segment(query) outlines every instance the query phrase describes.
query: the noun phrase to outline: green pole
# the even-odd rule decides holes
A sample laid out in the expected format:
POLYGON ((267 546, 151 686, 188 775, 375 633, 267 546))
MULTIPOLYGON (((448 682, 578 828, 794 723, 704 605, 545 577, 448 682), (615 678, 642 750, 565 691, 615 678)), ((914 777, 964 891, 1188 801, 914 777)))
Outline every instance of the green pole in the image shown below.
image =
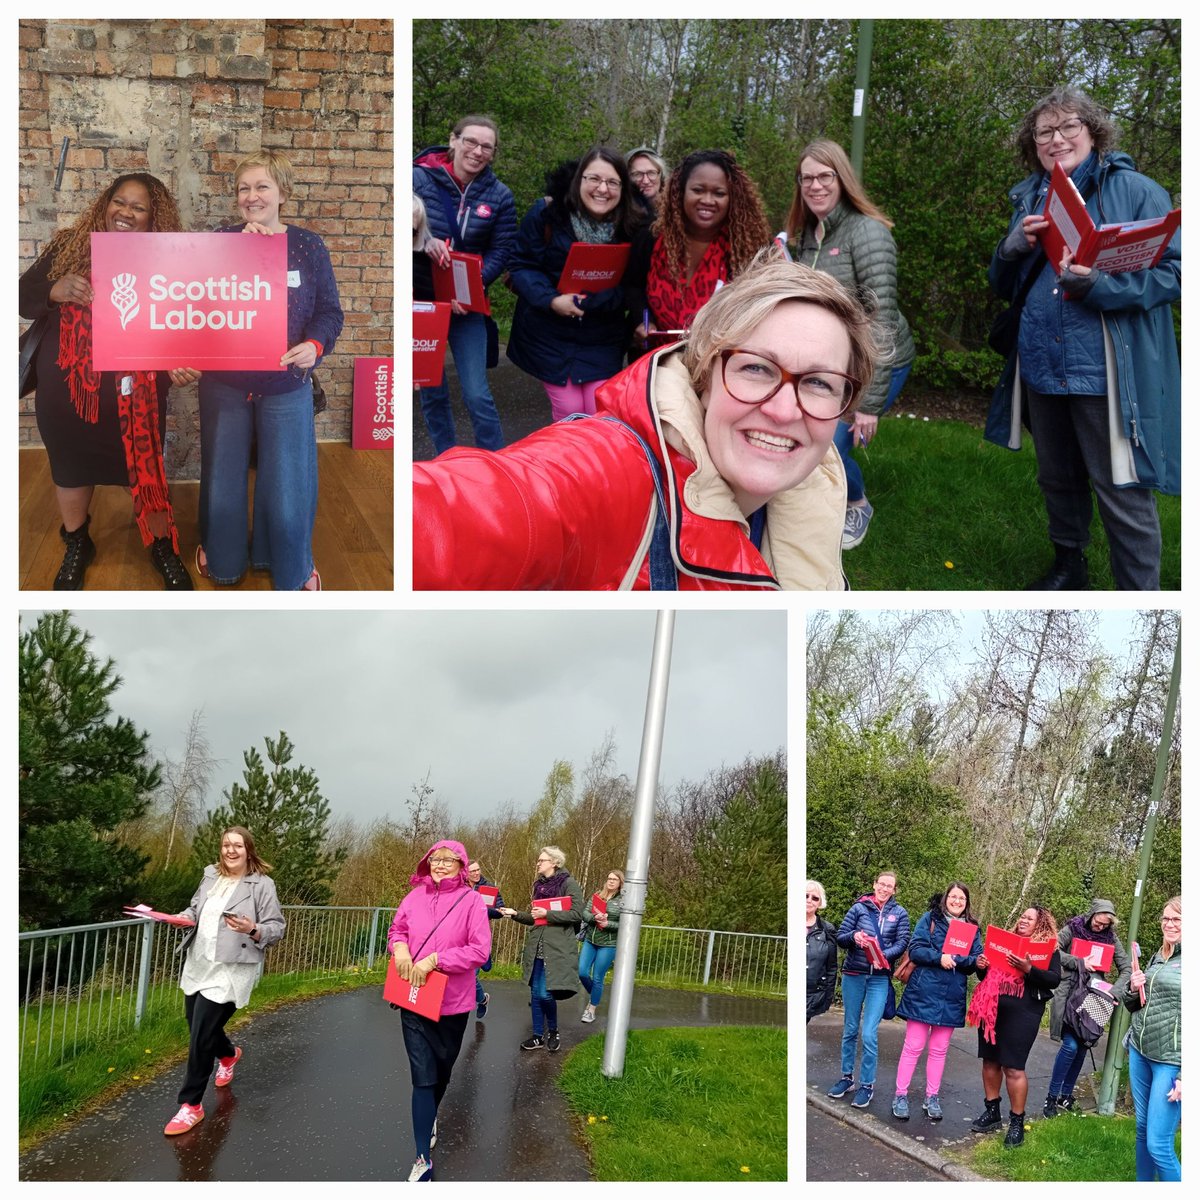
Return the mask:
POLYGON ((857 61, 852 124, 851 164, 861 179, 865 138, 866 100, 869 82, 874 20, 862 18, 859 22, 857 61))
MULTIPOLYGON (((1177 638, 1150 804, 1143 836, 1128 931, 1129 945, 1136 941, 1142 906, 1148 878, 1152 848, 1165 782, 1180 682, 1180 639, 1177 638)), ((1130 1019, 1128 1011, 1123 1004, 1118 1008, 1111 1021, 1098 1100, 1099 1115, 1112 1116, 1115 1110, 1118 1081, 1123 1055, 1121 1044, 1130 1019)), ((1139 958, 1139 965, 1144 969, 1146 957, 1139 958)))

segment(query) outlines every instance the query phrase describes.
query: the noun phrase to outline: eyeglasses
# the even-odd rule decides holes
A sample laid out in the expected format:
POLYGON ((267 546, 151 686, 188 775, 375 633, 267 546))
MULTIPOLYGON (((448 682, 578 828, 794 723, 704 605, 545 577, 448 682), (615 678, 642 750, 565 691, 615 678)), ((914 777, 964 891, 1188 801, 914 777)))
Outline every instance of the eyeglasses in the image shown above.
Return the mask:
POLYGON ((497 149, 496 143, 482 143, 470 136, 462 135, 459 139, 460 143, 469 151, 477 151, 481 154, 488 157, 493 156, 497 149))
POLYGON ((1041 145, 1049 143, 1056 132, 1060 133, 1064 139, 1071 140, 1078 136, 1084 126, 1084 122, 1077 118, 1072 118, 1057 126, 1048 126, 1037 128, 1033 135, 1035 143, 1041 145))
POLYGON ((445 857, 439 856, 430 859, 430 865, 447 866, 460 866, 460 860, 454 857, 445 857))
POLYGON ((656 169, 650 169, 641 171, 630 171, 630 177, 635 182, 640 182, 646 180, 657 180, 660 176, 660 172, 656 169))
POLYGON ((860 386, 860 382, 847 375, 833 371, 789 372, 769 358, 740 349, 728 349, 720 352, 724 388, 733 399, 746 404, 761 404, 772 398, 784 385, 794 385, 798 405, 804 415, 821 420, 835 419, 846 411, 860 386))
POLYGON ((835 171, 830 170, 813 175, 807 174, 797 175, 796 180, 803 189, 808 189, 816 185, 823 187, 830 187, 838 177, 835 171))
POLYGON ((811 900, 819 902, 821 901, 821 897, 819 894, 811 893, 806 893, 806 900, 811 900))
POLYGON ((1112 927, 1112 921, 1100 923, 1093 921, 1092 926, 1093 930, 1097 931, 1101 931, 1109 929, 1112 927))
POLYGON ((1181 917, 1170 918, 1164 917, 1160 919, 1160 923, 1166 925, 1181 925, 1181 917))
POLYGON ((587 184, 596 189, 605 188, 611 191, 619 192, 622 187, 622 183, 619 179, 604 177, 593 174, 586 174, 581 176, 581 182, 587 184))

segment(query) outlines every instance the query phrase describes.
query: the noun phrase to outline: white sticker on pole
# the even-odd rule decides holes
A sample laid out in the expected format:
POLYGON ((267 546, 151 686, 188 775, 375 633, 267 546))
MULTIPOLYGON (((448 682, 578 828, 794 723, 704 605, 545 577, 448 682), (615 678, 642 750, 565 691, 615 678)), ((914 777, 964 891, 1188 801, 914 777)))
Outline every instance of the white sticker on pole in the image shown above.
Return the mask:
POLYGON ((859 117, 863 115, 864 99, 864 89, 855 89, 854 97, 853 114, 854 117, 859 117))
POLYGON ((1135 898, 1141 895, 1142 884, 1142 880, 1140 878, 1136 880, 1135 887, 1135 898))

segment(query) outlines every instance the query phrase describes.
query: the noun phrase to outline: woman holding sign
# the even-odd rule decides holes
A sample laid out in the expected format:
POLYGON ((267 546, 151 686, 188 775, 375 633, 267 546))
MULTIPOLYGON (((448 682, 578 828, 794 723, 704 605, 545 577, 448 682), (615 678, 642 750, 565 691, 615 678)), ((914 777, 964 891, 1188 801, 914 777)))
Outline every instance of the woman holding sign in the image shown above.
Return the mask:
POLYGON ((1020 324, 989 414, 986 437, 998 444, 1020 449, 1020 403, 1024 395, 1038 463, 1038 481, 1045 503, 1055 563, 1026 590, 1078 590, 1090 586, 1086 557, 1094 494, 1108 538, 1113 578, 1117 589, 1158 590, 1161 538, 1154 492, 1180 493, 1180 364, 1171 308, 1181 297, 1181 243, 1177 232, 1156 266, 1116 272, 1077 265, 1066 251, 1058 261, 1049 262, 1039 243, 1049 226, 1044 214, 1052 171, 1059 165, 1080 193, 1094 224, 1138 221, 1165 216, 1173 207, 1166 190, 1136 171, 1130 157, 1115 150, 1116 128, 1097 104, 1082 92, 1065 87, 1051 92, 1027 113, 1016 135, 1022 158, 1032 173, 1010 190, 1013 214, 1008 233, 995 252, 988 276, 994 291, 1012 303, 1020 324))
POLYGON ((1161 916, 1162 944, 1143 970, 1133 969, 1124 1005, 1134 1013, 1126 1043, 1128 1049, 1130 1086, 1134 1101, 1136 1124, 1136 1177, 1138 1181, 1181 1181, 1181 1165, 1175 1150, 1175 1137, 1181 1121, 1181 986, 1182 898, 1177 896, 1168 901, 1161 916))
POLYGON ((580 915, 586 930, 580 950, 578 967, 579 979, 589 997, 589 1001, 581 1017, 583 1023, 593 1022, 603 993, 604 979, 615 958, 623 895, 624 873, 615 869, 608 873, 604 889, 595 895, 580 915))
POLYGON ((200 378, 190 369, 122 374, 92 370, 92 336, 91 233, 179 232, 182 228, 175 202, 167 188, 153 175, 140 172, 120 176, 99 195, 68 230, 57 232, 19 282, 19 312, 25 319, 41 319, 45 325, 35 354, 36 418, 54 482, 65 551, 53 590, 81 590, 86 570, 97 552, 89 531, 91 503, 97 484, 129 488, 137 527, 167 590, 190 590, 194 585, 178 553, 179 543, 163 462, 169 389, 200 378))
POLYGON ((535 203, 522 222, 510 264, 511 285, 518 297, 507 353, 513 363, 542 382, 550 401, 553 422, 577 412, 595 413, 595 391, 622 367, 629 331, 627 294, 624 284, 632 241, 646 229, 646 214, 636 198, 623 157, 599 145, 547 179, 547 195, 535 203), (576 246, 606 247, 589 263, 580 262, 576 246))
POLYGON ((929 910, 919 919, 907 949, 914 967, 896 1012, 907 1021, 906 1036, 898 1067, 892 1113, 899 1120, 909 1119, 908 1088, 922 1051, 929 1046, 926 1070, 926 1097, 922 1107, 932 1122, 943 1118, 939 1095, 946 1054, 954 1028, 965 1026, 967 977, 976 970, 983 948, 977 922, 971 911, 968 885, 956 881, 931 899, 929 910))
POLYGON ((487 909, 470 884, 467 852, 460 842, 442 839, 434 844, 419 863, 409 882, 414 886, 398 907, 388 935, 387 946, 400 979, 422 988, 435 970, 447 978, 438 1017, 428 1017, 406 1008, 400 1009, 403 1036, 413 1084, 411 1111, 417 1157, 408 1176, 408 1182, 433 1181, 432 1147, 436 1144, 436 1113, 449 1083, 471 1010, 475 1007, 475 973, 491 954, 491 937, 487 909))
MULTIPOLYGON (((977 966, 985 973, 969 1004, 967 1021, 978 1026, 978 1056, 982 1061, 985 1110, 970 1126, 974 1132, 986 1132, 1002 1124, 1000 1109, 1001 1081, 1006 1085, 1010 1103, 1010 1123, 1004 1143, 1011 1148, 1023 1144, 1028 1080, 1025 1068, 1046 1005, 1061 980, 1061 963, 1056 941, 1057 929, 1052 912, 1036 904, 1023 911, 1011 932, 1026 951, 1020 955, 1006 948, 990 954, 993 935, 1005 933, 989 927, 984 954, 978 957, 977 966)), ((1001 937, 1004 942, 1015 942, 1011 937, 1001 937)))
POLYGON ((529 911, 520 911, 506 907, 500 912, 528 927, 522 957, 523 976, 531 988, 532 1036, 521 1043, 521 1049, 530 1051, 544 1048, 553 1053, 560 1048, 556 1001, 575 995, 579 983, 576 933, 584 908, 584 900, 578 884, 565 868, 565 855, 558 847, 548 846, 541 850, 536 861, 536 877, 529 911))

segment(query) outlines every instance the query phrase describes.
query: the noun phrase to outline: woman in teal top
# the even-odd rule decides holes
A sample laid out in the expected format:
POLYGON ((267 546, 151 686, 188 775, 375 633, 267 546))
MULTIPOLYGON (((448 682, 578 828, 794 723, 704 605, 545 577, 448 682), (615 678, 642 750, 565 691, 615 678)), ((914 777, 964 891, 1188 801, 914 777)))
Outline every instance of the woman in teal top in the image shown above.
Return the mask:
POLYGON ((608 873, 604 889, 596 895, 605 902, 605 911, 595 912, 590 902, 583 917, 585 931, 579 959, 579 978, 589 996, 589 1001, 581 1017, 582 1022, 594 1022, 596 1009, 602 999, 604 978, 614 961, 623 896, 624 874, 615 869, 608 873))

